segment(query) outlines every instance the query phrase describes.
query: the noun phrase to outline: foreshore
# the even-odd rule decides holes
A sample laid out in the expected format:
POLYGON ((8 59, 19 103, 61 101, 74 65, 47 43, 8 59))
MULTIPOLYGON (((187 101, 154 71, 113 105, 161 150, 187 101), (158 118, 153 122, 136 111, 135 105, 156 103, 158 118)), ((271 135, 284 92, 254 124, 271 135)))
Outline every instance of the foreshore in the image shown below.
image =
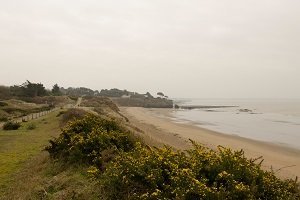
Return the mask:
POLYGON ((264 161, 262 167, 267 170, 273 169, 279 177, 286 178, 295 178, 296 176, 300 177, 300 150, 290 148, 270 143, 262 142, 244 138, 237 136, 224 134, 196 126, 195 124, 189 123, 182 124, 173 122, 170 118, 172 109, 152 109, 132 107, 121 107, 121 112, 126 115, 131 123, 143 131, 142 136, 146 142, 152 145, 159 145, 166 144, 178 149, 188 149, 191 145, 189 139, 193 140, 206 146, 213 149, 216 149, 218 145, 231 148, 231 149, 238 150, 242 149, 245 151, 245 155, 249 158, 256 158, 263 156, 264 161))

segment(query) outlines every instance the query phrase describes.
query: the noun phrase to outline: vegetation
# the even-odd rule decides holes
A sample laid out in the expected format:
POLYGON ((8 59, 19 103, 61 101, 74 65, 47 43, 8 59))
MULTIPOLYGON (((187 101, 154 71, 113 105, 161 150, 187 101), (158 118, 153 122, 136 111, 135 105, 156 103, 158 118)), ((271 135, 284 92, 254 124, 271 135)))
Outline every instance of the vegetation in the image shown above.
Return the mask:
POLYGON ((58 96, 62 95, 62 91, 61 93, 60 88, 58 85, 59 84, 55 84, 52 89, 51 91, 53 95, 58 96))
POLYGON ((35 98, 27 97, 19 97, 18 99, 28 102, 38 104, 45 104, 49 106, 49 107, 60 106, 67 104, 71 104, 75 101, 66 96, 44 96, 42 97, 33 97, 35 98))
POLYGON ((105 198, 112 199, 299 199, 299 185, 297 180, 282 180, 276 177, 274 173, 262 170, 261 164, 258 160, 245 158, 243 151, 234 151, 220 146, 218 151, 214 151, 193 142, 193 148, 186 152, 176 151, 169 147, 159 148, 151 148, 138 142, 134 138, 123 126, 112 120, 103 119, 89 114, 85 118, 69 123, 58 138, 50 141, 50 145, 46 148, 52 158, 57 159, 69 164, 76 163, 83 163, 91 168, 89 172, 98 183, 105 198))
POLYGON ((49 154, 45 151, 41 151, 48 143, 49 138, 58 136, 60 132, 59 125, 62 117, 56 117, 59 111, 56 111, 37 120, 33 120, 33 123, 37 125, 36 129, 28 131, 25 125, 18 130, 9 132, 0 131, 0 200, 15 199, 101 199, 102 193, 96 181, 92 181, 88 172, 88 167, 80 164, 76 164, 70 165, 58 160, 54 162, 49 158, 49 154))
POLYGON ((158 92, 157 95, 163 97, 165 96, 162 92, 158 92))
POLYGON ((0 100, 6 100, 11 98, 11 95, 10 88, 6 86, 1 86, 0 84, 0 100))
POLYGON ((115 103, 111 102, 113 101, 106 97, 99 97, 89 96, 85 96, 82 101, 81 106, 88 107, 94 107, 103 108, 105 107, 110 109, 115 112, 119 112, 119 108, 117 107, 115 103))
POLYGON ((141 107, 150 108, 172 108, 173 106, 173 102, 174 101, 163 98, 153 98, 144 97, 140 98, 121 98, 113 99, 118 105, 125 106, 141 107))
POLYGON ((0 122, 5 122, 9 120, 9 114, 1 109, 1 106, 0 109, 0 122))
POLYGON ((148 92, 147 91, 146 96, 149 98, 155 98, 148 92))
POLYGON ((103 97, 112 98, 114 102, 122 106, 146 107, 149 108, 173 108, 173 101, 168 99, 161 91, 157 93, 159 97, 155 98, 148 91, 146 94, 142 94, 125 90, 116 89, 116 88, 108 90, 103 88, 100 92, 97 90, 93 90, 89 88, 83 87, 73 88, 75 87, 63 88, 65 87, 60 87, 56 83, 51 90, 47 90, 42 83, 33 83, 27 80, 26 82, 20 85, 16 85, 9 87, 4 86, 0 86, 0 100, 5 100, 14 98, 28 102, 39 104, 47 104, 51 106, 58 106, 60 103, 69 101, 71 100, 76 101, 78 97, 88 96, 89 97, 103 97), (63 98, 64 94, 70 97, 68 98, 63 98))
POLYGON ((134 94, 135 93, 130 92, 126 90, 121 90, 114 88, 115 89, 111 89, 109 90, 105 89, 101 90, 99 95, 101 96, 110 97, 122 97, 123 95, 127 95, 126 96, 134 94))
POLYGON ((2 130, 16 130, 20 128, 21 126, 22 125, 18 122, 9 121, 5 123, 4 123, 2 128, 4 129, 2 130))
POLYGON ((78 99, 78 97, 74 96, 69 96, 70 99, 74 101, 77 101, 78 99))
MULTIPOLYGON (((54 137, 58 136, 60 132, 59 125, 59 118, 55 117, 58 112, 53 112, 48 115, 32 121, 36 124, 37 128, 33 130, 28 131, 26 126, 21 126, 18 130, 10 131, 6 131, 0 130, 0 200, 2 196, 4 200, 5 199, 13 199, 10 195, 5 197, 4 193, 13 183, 17 183, 24 182, 24 186, 29 184, 28 180, 21 180, 15 179, 15 177, 19 171, 25 167, 25 162, 32 157, 40 154, 42 149, 47 145, 50 137, 54 137), (44 123, 46 118, 48 123, 44 123)), ((12 186, 12 193, 19 189, 12 186)), ((24 199, 24 197, 20 197, 14 199, 24 199)), ((32 176, 36 171, 31 171, 32 176)), ((27 169, 31 170, 31 168, 27 169)))
MULTIPOLYGON (((35 121, 27 126, 22 126, 17 130, 7 132, 0 130, 0 199, 58 199, 292 199, 300 199, 299 184, 297 180, 282 180, 276 177, 274 172, 261 170, 261 159, 247 159, 242 151, 234 151, 220 146, 216 152, 193 142, 193 147, 187 151, 177 151, 167 146, 160 148, 150 147, 142 143, 119 121, 112 119, 116 116, 122 118, 117 107, 110 99, 103 97, 94 97, 99 94, 94 91, 92 95, 83 97, 81 105, 94 107, 100 116, 89 114, 85 111, 78 109, 63 110, 52 113, 35 121), (59 124, 67 124, 59 135, 59 124), (41 148, 45 148, 50 155, 40 152, 41 148), (51 135, 57 137, 50 140, 50 145, 47 141, 51 135), (108 116, 109 112, 118 114, 108 116)), ((132 96, 124 98, 115 97, 125 102, 129 99, 133 102, 145 107, 169 105, 173 102, 163 98, 153 98, 151 94, 142 95, 125 91, 132 96)), ((4 120, 8 119, 9 114, 19 112, 26 106, 30 107, 34 104, 27 104, 18 100, 1 101, 0 113, 4 120), (12 106, 11 102, 22 104, 21 108, 12 106)), ((21 97, 43 102, 50 97, 43 97, 37 96, 33 98, 29 96, 21 97)), ((84 93, 92 93, 89 89, 82 88, 73 96, 84 93)), ((51 97, 65 101, 63 96, 57 97, 51 97)), ((6 87, 1 90, 7 91, 6 87)))
POLYGON ((45 104, 39 104, 29 103, 19 100, 12 99, 10 100, 1 101, 1 102, 3 106, 0 106, 0 121, 7 121, 10 119, 20 117, 27 115, 31 113, 36 113, 49 110, 53 107, 45 104))
POLYGON ((83 200, 92 199, 101 199, 102 193, 96 181, 92 180, 87 172, 88 169, 84 166, 68 166, 62 162, 54 162, 50 159, 47 152, 40 152, 40 153, 24 163, 19 171, 14 175, 9 187, 4 195, 0 197, 1 200, 14 199, 24 199, 29 200, 46 199, 53 200, 62 199, 66 200, 71 199, 79 199, 83 200))
POLYGON ((37 128, 36 124, 34 123, 29 123, 26 127, 27 130, 33 130, 37 128))
POLYGON ((61 125, 66 125, 67 123, 68 122, 76 119, 80 119, 84 118, 84 117, 87 113, 87 112, 81 109, 72 108, 66 111, 60 111, 57 116, 58 117, 60 117, 62 114, 61 125))
POLYGON ((8 106, 8 103, 4 102, 0 102, 0 107, 8 106))
POLYGON ((218 151, 213 151, 195 143, 194 147, 186 153, 172 150, 170 147, 158 148, 145 148, 140 146, 134 151, 122 154, 118 157, 109 165, 102 176, 96 169, 94 173, 98 174, 107 194, 110 199, 213 199, 300 199, 298 186, 294 180, 287 180, 283 181, 276 177, 273 172, 268 172, 261 170, 260 165, 251 160, 246 159, 243 151, 234 151, 220 146, 218 151))
POLYGON ((21 85, 20 86, 16 85, 10 87, 10 91, 13 97, 14 96, 22 96, 29 97, 44 96, 48 93, 43 85, 44 84, 38 83, 33 83, 27 80, 26 82, 21 85))
POLYGON ((83 163, 91 165, 96 165, 100 168, 104 168, 107 160, 118 152, 126 151, 125 152, 132 150, 135 146, 135 140, 131 134, 116 122, 111 120, 103 119, 93 115, 88 115, 82 119, 71 122, 64 128, 60 136, 54 140, 50 140, 50 145, 45 148, 50 154, 51 157, 56 159, 61 158, 70 163, 83 163), (107 157, 105 156, 111 154, 107 157))
POLYGON ((86 96, 84 95, 91 96, 97 95, 100 93, 97 90, 95 91, 91 89, 83 87, 76 88, 70 87, 66 89, 64 88, 60 88, 60 91, 64 94, 70 96, 76 96, 74 97, 82 96, 86 96))
POLYGON ((173 101, 168 99, 169 98, 162 93, 160 92, 156 93, 160 96, 158 98, 154 98, 148 91, 146 94, 140 94, 135 92, 131 92, 126 90, 120 90, 115 88, 115 89, 106 90, 101 90, 99 95, 112 98, 114 102, 121 106, 143 107, 150 108, 172 108, 173 106, 173 101))

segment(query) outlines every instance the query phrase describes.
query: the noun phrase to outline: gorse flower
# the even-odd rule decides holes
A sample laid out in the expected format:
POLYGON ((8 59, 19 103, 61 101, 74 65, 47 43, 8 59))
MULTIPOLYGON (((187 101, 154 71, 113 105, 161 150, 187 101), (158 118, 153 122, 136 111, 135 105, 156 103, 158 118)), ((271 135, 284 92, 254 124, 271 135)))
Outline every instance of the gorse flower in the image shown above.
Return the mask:
POLYGON ((193 147, 186 152, 173 150, 171 147, 166 146, 162 148, 153 148, 138 142, 136 138, 126 129, 114 120, 104 119, 92 115, 88 115, 82 119, 73 121, 66 126, 59 137, 50 141, 50 145, 46 148, 50 154, 52 158, 59 159, 72 163, 84 163, 90 166, 88 172, 94 179, 98 180, 105 194, 107 199, 206 199, 212 200, 219 199, 251 199, 290 200, 299 199, 299 184, 293 180, 282 180, 276 177, 274 172, 265 171, 261 169, 261 164, 256 160, 246 158, 243 151, 235 151, 220 146, 216 152, 212 150, 196 143, 192 141, 193 147))

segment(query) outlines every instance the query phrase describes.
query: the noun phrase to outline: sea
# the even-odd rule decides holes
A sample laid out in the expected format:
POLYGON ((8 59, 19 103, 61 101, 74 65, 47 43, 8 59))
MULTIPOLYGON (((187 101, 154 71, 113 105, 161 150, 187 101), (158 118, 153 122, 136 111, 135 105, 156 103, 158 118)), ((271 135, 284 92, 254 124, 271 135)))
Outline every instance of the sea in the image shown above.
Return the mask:
POLYGON ((171 116, 172 120, 178 123, 189 123, 191 122, 197 126, 225 134, 234 135, 255 140, 267 142, 283 146, 300 150, 300 99, 192 99, 176 98, 178 99, 173 99, 175 104, 182 106, 219 106, 221 107, 189 109, 173 109, 171 116))

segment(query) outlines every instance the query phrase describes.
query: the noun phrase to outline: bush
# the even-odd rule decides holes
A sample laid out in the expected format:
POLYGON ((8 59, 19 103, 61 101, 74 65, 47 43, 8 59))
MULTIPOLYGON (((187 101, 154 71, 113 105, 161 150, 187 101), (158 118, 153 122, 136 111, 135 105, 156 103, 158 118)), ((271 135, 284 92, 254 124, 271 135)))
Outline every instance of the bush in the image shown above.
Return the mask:
POLYGON ((0 107, 8 106, 9 105, 5 102, 0 101, 0 107))
POLYGON ((83 116, 86 116, 87 112, 81 109, 72 108, 68 110, 64 112, 65 111, 60 111, 57 116, 58 117, 63 114, 62 121, 62 123, 63 125, 70 121, 77 119, 81 119, 85 117, 83 116))
POLYGON ((68 96, 71 100, 76 101, 78 100, 78 97, 72 96, 68 96))
POLYGON ((140 146, 133 152, 123 153, 107 166, 107 170, 102 174, 97 170, 91 171, 96 177, 100 176, 100 180, 109 199, 213 199, 299 199, 299 185, 293 180, 281 180, 272 172, 263 171, 260 167, 260 163, 256 164, 253 160, 246 159, 243 151, 233 151, 229 149, 220 147, 218 151, 214 151, 194 143, 194 147, 186 153, 175 151, 168 147, 151 149, 140 146))
POLYGON ((86 96, 84 97, 83 98, 83 102, 82 100, 81 106, 92 107, 107 107, 111 109, 111 110, 115 112, 119 112, 119 109, 117 105, 110 99, 106 97, 98 97, 90 96, 86 96))
POLYGON ((0 110, 0 122, 5 122, 9 121, 9 114, 4 111, 1 109, 0 110))
POLYGON ((36 129, 36 125, 33 123, 31 123, 27 125, 26 129, 28 130, 32 130, 36 129))
POLYGON ((121 151, 129 151, 133 149, 135 145, 135 141, 131 134, 123 128, 116 122, 111 120, 103 119, 93 115, 87 115, 82 119, 78 119, 67 124, 67 125, 62 131, 59 137, 53 140, 50 140, 50 145, 46 149, 50 154, 51 158, 62 158, 68 162, 74 163, 78 163, 78 162, 92 165, 96 165, 103 169, 107 161, 108 155, 104 156, 103 155, 111 151, 112 156, 116 154, 121 151))
POLYGON ((278 179, 273 171, 265 171, 261 169, 261 162, 257 159, 247 159, 242 150, 236 151, 227 148, 221 147, 216 151, 210 149, 193 142, 193 148, 185 152, 181 151, 175 151, 171 147, 155 148, 151 148, 138 143, 131 133, 115 121, 101 118, 93 115, 87 115, 82 119, 78 119, 68 123, 58 138, 50 141, 50 145, 46 149, 54 159, 60 159, 70 164, 81 163, 90 166, 89 172, 98 183, 108 199, 206 199, 210 200, 221 199, 227 199, 231 200, 246 199, 252 200, 256 199, 289 200, 300 199, 299 183, 295 180, 288 179, 284 180, 278 179))
POLYGON ((55 116, 58 117, 59 117, 63 115, 64 113, 65 115, 65 111, 61 111, 55 116))
POLYGON ((4 130, 16 130, 20 128, 21 126, 22 125, 18 122, 15 122, 9 121, 5 123, 4 122, 3 129, 4 130))
POLYGON ((7 122, 8 121, 8 117, 2 116, 0 116, 0 122, 7 122))

